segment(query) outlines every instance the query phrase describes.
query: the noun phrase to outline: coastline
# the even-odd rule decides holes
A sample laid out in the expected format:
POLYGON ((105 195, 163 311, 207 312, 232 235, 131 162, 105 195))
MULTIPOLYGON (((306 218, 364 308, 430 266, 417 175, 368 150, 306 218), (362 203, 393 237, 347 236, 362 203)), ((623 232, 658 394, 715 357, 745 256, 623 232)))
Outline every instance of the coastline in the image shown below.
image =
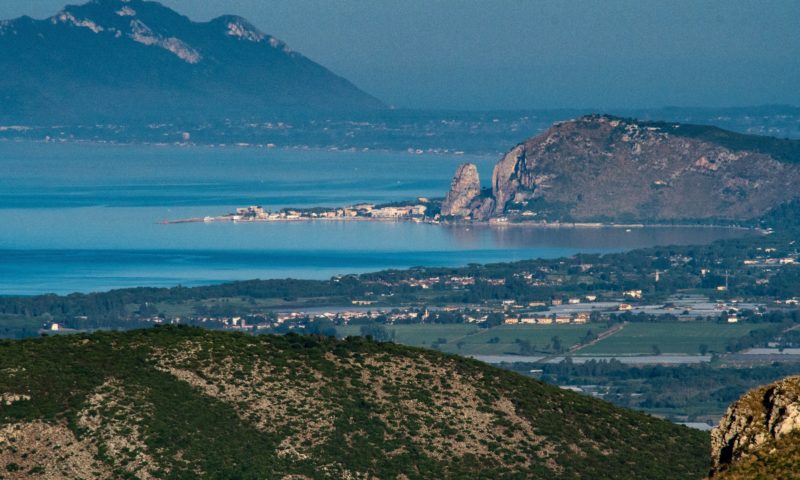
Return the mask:
POLYGON ((750 227, 738 225, 714 224, 701 224, 679 223, 674 224, 660 223, 615 223, 593 222, 561 222, 531 221, 511 222, 492 219, 485 221, 472 221, 438 220, 413 217, 365 217, 361 216, 347 217, 305 217, 291 218, 287 217, 269 218, 235 218, 231 215, 198 217, 170 220, 164 220, 158 223, 165 225, 173 225, 189 223, 247 223, 304 222, 322 221, 333 222, 368 222, 397 223, 406 222, 448 226, 515 228, 553 229, 609 229, 684 228, 728 229, 746 231, 755 231, 761 234, 768 234, 766 230, 756 227, 750 227))

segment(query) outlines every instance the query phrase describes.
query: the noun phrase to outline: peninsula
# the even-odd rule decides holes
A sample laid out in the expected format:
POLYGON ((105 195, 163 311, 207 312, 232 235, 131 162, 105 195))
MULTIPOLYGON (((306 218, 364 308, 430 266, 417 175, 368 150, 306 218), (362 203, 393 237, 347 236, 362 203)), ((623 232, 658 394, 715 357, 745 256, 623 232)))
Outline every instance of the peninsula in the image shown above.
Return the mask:
POLYGON ((165 223, 235 221, 346 220, 411 221, 433 223, 457 223, 516 224, 538 226, 585 226, 698 225, 742 225, 756 219, 774 207, 798 198, 796 186, 800 181, 800 141, 734 133, 714 127, 656 122, 644 122, 605 115, 591 115, 557 123, 543 133, 512 148, 494 167, 490 188, 483 188, 476 165, 465 163, 457 168, 449 190, 443 199, 420 199, 381 205, 362 204, 345 207, 292 208, 269 212, 258 206, 245 207, 227 215, 170 221, 165 223))

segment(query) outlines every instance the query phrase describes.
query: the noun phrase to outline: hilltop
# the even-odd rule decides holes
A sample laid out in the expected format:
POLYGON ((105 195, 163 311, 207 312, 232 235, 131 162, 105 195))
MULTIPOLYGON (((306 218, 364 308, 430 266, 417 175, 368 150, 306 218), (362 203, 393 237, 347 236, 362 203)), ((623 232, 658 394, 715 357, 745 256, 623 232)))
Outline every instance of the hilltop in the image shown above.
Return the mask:
POLYGON ((470 204, 469 217, 480 220, 502 217, 542 220, 638 222, 737 221, 756 218, 776 206, 798 197, 796 186, 800 180, 800 141, 788 140, 730 132, 716 127, 659 122, 647 122, 602 115, 590 115, 573 120, 557 123, 543 133, 515 146, 496 165, 493 172, 491 192, 460 199, 458 204, 470 204))
POLYGON ((381 110, 384 105, 349 82, 292 49, 280 40, 262 32, 242 17, 222 16, 205 23, 197 23, 158 3, 144 0, 94 0, 82 5, 68 6, 48 19, 38 20, 26 17, 0 22, 0 119, 8 122, 73 123, 100 124, 104 122, 190 120, 267 118, 272 115, 299 115, 381 110))
POLYGON ((697 478, 707 470, 708 438, 705 434, 469 360, 435 352, 353 338, 340 340, 307 336, 249 336, 184 328, 165 327, 121 333, 101 333, 0 342, 0 460, 5 478, 26 478, 36 472, 54 478, 195 478, 202 475, 211 478, 639 478, 658 479, 697 478))

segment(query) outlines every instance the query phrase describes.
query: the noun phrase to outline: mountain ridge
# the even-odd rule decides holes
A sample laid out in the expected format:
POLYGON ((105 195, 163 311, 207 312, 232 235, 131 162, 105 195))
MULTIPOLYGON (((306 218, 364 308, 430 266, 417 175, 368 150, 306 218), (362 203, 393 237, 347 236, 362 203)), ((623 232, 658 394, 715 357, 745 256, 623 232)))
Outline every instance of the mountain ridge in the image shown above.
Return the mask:
POLYGON ((0 342, 0 459, 6 479, 26 478, 32 471, 55 478, 76 478, 82 470, 84 478, 195 478, 199 475, 211 478, 534 478, 656 479, 697 478, 707 470, 708 435, 465 358, 359 338, 341 340, 312 336, 242 335, 182 327, 161 327, 120 333, 111 332, 0 342))
POLYGON ((5 53, 0 60, 0 120, 85 123, 180 119, 267 117, 282 114, 308 115, 380 110, 386 108, 384 104, 360 90, 348 81, 291 49, 282 41, 259 30, 242 17, 227 15, 217 17, 207 22, 196 22, 156 2, 141 0, 94 0, 85 4, 68 6, 51 17, 41 20, 24 17, 0 22, 0 48, 5 53))

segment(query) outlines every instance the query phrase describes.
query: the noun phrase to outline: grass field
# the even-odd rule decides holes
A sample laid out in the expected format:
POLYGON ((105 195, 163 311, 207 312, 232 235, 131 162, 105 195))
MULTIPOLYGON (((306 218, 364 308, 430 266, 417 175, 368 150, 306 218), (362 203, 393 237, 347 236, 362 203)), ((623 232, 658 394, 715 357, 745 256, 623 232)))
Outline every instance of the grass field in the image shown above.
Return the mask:
MULTIPOLYGON (((394 342, 412 346, 428 347, 438 339, 443 338, 450 342, 480 330, 477 326, 470 324, 414 324, 410 325, 386 325, 387 331, 394 333, 394 342)), ((360 326, 355 325, 351 326, 337 327, 337 334, 341 337, 360 335, 360 326)))
POLYGON ((709 352, 725 353, 725 345, 729 339, 745 336, 752 330, 765 327, 754 324, 724 324, 701 322, 674 322, 672 323, 631 323, 619 332, 587 348, 580 350, 580 354, 652 354, 656 351, 655 346, 660 353, 699 354, 701 345, 706 345, 709 352))
POLYGON ((516 340, 529 341, 534 352, 551 353, 556 353, 553 349, 553 338, 556 337, 563 348, 567 348, 581 341, 590 330, 597 334, 604 328, 600 325, 504 325, 488 329, 483 329, 476 333, 441 346, 441 350, 464 355, 497 355, 522 353, 516 340))
POLYGON ((42 318, 28 318, 20 316, 8 315, 0 315, 0 338, 10 338, 28 336, 35 336, 39 329, 46 326, 46 319, 42 318))
MULTIPOLYGON (((395 342, 412 346, 429 347, 439 339, 444 339, 447 343, 439 344, 439 350, 462 355, 496 355, 521 353, 517 339, 529 341, 535 352, 553 353, 552 337, 557 337, 564 348, 568 348, 582 340, 590 329, 597 334, 604 328, 600 325, 505 325, 487 329, 481 329, 474 325, 456 324, 415 324, 413 325, 399 325, 386 327, 389 332, 394 332, 395 342)), ((339 336, 360 335, 360 326, 337 327, 339 336)))

